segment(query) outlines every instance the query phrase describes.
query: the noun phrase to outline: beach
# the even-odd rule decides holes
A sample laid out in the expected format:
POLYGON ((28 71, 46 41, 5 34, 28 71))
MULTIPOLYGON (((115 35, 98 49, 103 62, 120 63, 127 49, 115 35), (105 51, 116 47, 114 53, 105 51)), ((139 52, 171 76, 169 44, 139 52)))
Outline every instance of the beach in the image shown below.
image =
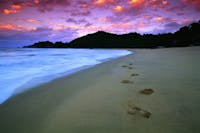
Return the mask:
POLYGON ((200 107, 199 100, 200 102, 200 64, 199 60, 200 56, 200 47, 188 47, 186 48, 143 49, 133 49, 134 53, 126 56, 99 64, 91 68, 66 76, 59 78, 12 97, 0 105, 0 132, 5 133, 68 133, 155 133, 199 133, 200 129, 199 125, 200 121, 199 117, 200 107), (152 94, 144 94, 140 92, 145 89, 153 89, 152 94), (148 117, 144 114, 148 112, 148 117))

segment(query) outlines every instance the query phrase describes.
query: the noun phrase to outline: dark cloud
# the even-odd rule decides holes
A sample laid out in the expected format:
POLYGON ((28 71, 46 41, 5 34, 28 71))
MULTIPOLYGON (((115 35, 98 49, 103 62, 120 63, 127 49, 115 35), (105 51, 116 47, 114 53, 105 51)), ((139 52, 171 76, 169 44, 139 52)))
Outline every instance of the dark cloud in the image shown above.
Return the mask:
POLYGON ((181 0, 187 4, 190 4, 195 7, 197 11, 200 11, 200 0, 181 0))
POLYGON ((76 20, 72 18, 69 18, 65 21, 68 22, 73 23, 77 23, 77 20, 76 20))
POLYGON ((0 8, 8 8, 10 5, 15 4, 24 4, 26 2, 30 2, 30 0, 25 1, 23 0, 0 0, 0 8))
MULTIPOLYGON (((89 16, 91 13, 91 11, 87 10, 75 10, 71 12, 71 16, 89 16)), ((67 10, 67 12, 68 12, 68 11, 67 10)))
POLYGON ((121 16, 115 15, 112 16, 108 16, 106 17, 102 20, 99 21, 102 21, 104 23, 126 23, 132 20, 133 20, 135 19, 131 17, 131 20, 129 16, 127 16, 119 15, 121 16))
POLYGON ((179 21, 181 22, 175 22, 177 21, 169 20, 167 17, 168 21, 164 22, 166 23, 162 25, 164 26, 157 27, 152 31, 154 32, 149 32, 154 34, 167 33, 171 33, 175 32, 182 27, 187 25, 191 23, 191 21, 186 22, 188 23, 183 22, 186 20, 179 21))
POLYGON ((179 13, 175 13, 179 16, 182 16, 186 14, 182 12, 177 12, 179 13))
POLYGON ((87 19, 78 19, 78 20, 73 18, 69 18, 65 21, 67 22, 77 24, 87 23, 89 22, 85 20, 87 19))
POLYGON ((178 28, 182 26, 183 25, 181 25, 176 22, 172 22, 168 23, 164 26, 166 27, 170 27, 174 28, 174 27, 178 28))
POLYGON ((9 5, 8 1, 9 0, 0 0, 0 9, 7 7, 8 3, 9 5))
POLYGON ((71 0, 40 0, 37 4, 36 2, 34 6, 36 6, 39 10, 39 11, 43 12, 48 11, 52 11, 55 7, 59 6, 63 8, 63 7, 67 7, 70 6, 71 2, 71 0))
POLYGON ((159 33, 160 32, 161 33, 174 32, 178 30, 180 28, 188 24, 182 24, 175 22, 170 22, 164 25, 164 29, 159 31, 160 30, 156 31, 159 33))
POLYGON ((87 27, 92 26, 92 23, 88 23, 90 22, 87 23, 83 26, 87 27))

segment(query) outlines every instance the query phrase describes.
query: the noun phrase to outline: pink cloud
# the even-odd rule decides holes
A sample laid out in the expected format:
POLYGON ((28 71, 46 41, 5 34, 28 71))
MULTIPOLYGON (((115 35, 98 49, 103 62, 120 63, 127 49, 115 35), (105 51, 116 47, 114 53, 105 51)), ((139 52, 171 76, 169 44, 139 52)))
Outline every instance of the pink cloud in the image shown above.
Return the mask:
POLYGON ((119 13, 123 11, 124 9, 124 7, 119 5, 117 7, 116 5, 113 9, 114 12, 119 13))
POLYGON ((105 17, 106 18, 99 18, 99 21, 103 23, 109 22, 109 18, 105 17))
POLYGON ((23 5, 18 4, 14 4, 10 6, 10 9, 5 8, 7 9, 3 9, 3 13, 7 15, 11 14, 12 13, 16 13, 20 11, 23 7, 23 5))
POLYGON ((4 25, 0 25, 0 30, 13 30, 14 29, 14 25, 12 24, 6 24, 4 25))
POLYGON ((139 8, 143 6, 145 3, 145 1, 143 0, 130 0, 126 3, 135 8, 139 8))
POLYGON ((39 21, 35 19, 27 19, 26 21, 30 23, 37 23, 39 21))
POLYGON ((22 31, 31 31, 36 29, 37 28, 31 27, 26 27, 22 25, 15 25, 11 23, 7 23, 9 24, 0 25, 0 30, 9 30, 22 31))
POLYGON ((115 28, 124 29, 129 29, 133 27, 131 24, 111 24, 111 27, 115 28))
POLYGON ((166 20, 162 17, 155 17, 154 20, 158 22, 162 22, 166 20))
POLYGON ((180 23, 186 25, 184 24, 188 24, 192 22, 190 19, 184 19, 180 20, 180 23))
POLYGON ((109 4, 114 4, 116 2, 113 0, 94 0, 93 3, 93 4, 97 6, 101 6, 109 4))

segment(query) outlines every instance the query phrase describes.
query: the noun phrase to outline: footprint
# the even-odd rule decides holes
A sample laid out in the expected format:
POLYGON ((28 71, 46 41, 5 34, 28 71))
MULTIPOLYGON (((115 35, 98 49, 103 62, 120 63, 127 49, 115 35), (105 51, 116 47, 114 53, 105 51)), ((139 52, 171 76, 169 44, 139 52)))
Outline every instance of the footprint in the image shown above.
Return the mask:
POLYGON ((133 83, 133 81, 127 80, 122 80, 121 83, 128 84, 133 83))
POLYGON ((120 67, 131 69, 133 69, 132 65, 134 64, 132 63, 127 64, 129 65, 123 65, 120 67))
POLYGON ((152 114, 149 112, 144 110, 143 111, 142 113, 143 117, 147 118, 151 118, 150 117, 152 114))
POLYGON ((139 74, 136 74, 134 73, 130 75, 133 77, 136 76, 139 76, 139 74))
POLYGON ((155 92, 154 91, 154 90, 150 88, 146 88, 140 91, 141 94, 149 95, 155 92))
POLYGON ((129 66, 124 65, 120 66, 123 67, 125 68, 129 66))
POLYGON ((133 67, 128 67, 128 69, 133 69, 133 67))
POLYGON ((127 113, 130 115, 139 115, 145 118, 150 118, 150 117, 152 114, 150 112, 143 109, 133 104, 130 104, 129 102, 128 107, 127 113))

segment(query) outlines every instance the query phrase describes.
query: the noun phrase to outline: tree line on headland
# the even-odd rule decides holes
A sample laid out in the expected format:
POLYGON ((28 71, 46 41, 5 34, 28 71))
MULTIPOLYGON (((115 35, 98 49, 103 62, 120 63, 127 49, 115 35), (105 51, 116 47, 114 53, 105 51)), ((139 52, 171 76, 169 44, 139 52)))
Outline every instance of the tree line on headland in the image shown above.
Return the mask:
POLYGON ((150 34, 146 34, 142 35, 138 33, 134 32, 134 33, 123 34, 119 35, 102 31, 99 31, 95 33, 86 35, 79 38, 75 39, 68 43, 58 42, 53 43, 49 41, 38 42, 33 44, 34 45, 25 46, 25 48, 148 48, 169 47, 177 47, 196 46, 200 46, 200 21, 199 21, 183 27, 174 33, 157 34, 157 35, 150 34))

